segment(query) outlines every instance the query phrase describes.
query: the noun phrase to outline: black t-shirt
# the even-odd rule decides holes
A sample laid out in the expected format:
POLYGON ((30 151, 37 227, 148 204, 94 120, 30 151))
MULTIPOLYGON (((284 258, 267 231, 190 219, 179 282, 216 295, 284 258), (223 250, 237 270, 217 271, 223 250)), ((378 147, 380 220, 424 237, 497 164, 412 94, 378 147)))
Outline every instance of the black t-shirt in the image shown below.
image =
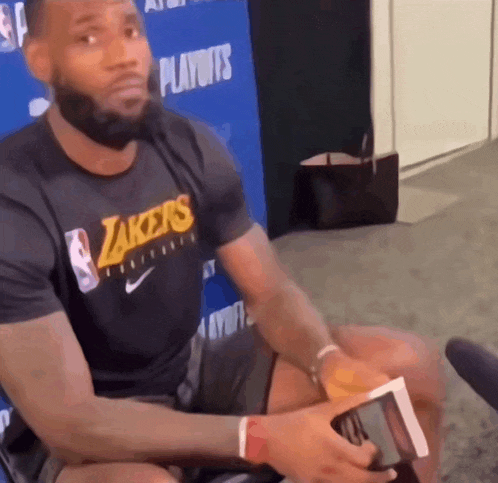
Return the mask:
POLYGON ((218 247, 243 235, 253 224, 246 207, 241 182, 228 149, 201 123, 188 120, 165 109, 158 136, 153 143, 140 141, 136 161, 126 172, 113 176, 99 176, 88 172, 68 158, 54 136, 45 116, 0 142, 0 323, 13 323, 41 317, 62 309, 66 312, 91 370, 96 393, 110 397, 173 393, 186 374, 190 348, 188 342, 198 329, 200 319, 203 257, 218 247))

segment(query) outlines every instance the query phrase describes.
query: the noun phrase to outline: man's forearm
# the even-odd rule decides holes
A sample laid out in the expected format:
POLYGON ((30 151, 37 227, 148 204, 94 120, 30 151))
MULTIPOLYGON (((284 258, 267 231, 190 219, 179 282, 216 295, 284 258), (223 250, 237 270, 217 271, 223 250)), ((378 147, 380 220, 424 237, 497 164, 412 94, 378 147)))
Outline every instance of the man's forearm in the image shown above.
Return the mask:
POLYGON ((72 464, 107 462, 162 462, 186 466, 238 466, 244 462, 238 458, 239 450, 239 441, 238 430, 240 418, 229 416, 213 416, 181 413, 160 405, 139 402, 128 399, 112 399, 97 397, 76 411, 70 422, 63 428, 65 433, 53 448, 54 454, 72 464))
POLYGON ((274 351, 278 353, 287 360, 309 374, 311 368, 316 362, 316 355, 326 345, 334 343, 329 329, 320 314, 303 291, 293 282, 289 282, 280 291, 269 300, 259 304, 247 305, 248 314, 254 321, 259 331, 274 351))

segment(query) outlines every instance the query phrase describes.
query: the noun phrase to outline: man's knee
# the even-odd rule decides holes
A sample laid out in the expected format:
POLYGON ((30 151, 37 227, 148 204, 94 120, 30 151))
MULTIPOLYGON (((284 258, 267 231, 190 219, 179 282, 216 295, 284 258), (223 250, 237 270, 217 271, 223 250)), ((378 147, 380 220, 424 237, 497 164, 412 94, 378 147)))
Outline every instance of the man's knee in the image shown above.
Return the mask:
POLYGON ((406 334, 403 339, 393 339, 393 352, 391 362, 393 375, 404 376, 410 393, 416 405, 415 401, 419 400, 424 401, 429 401, 439 406, 443 405, 446 397, 446 378, 441 351, 436 342, 426 337, 418 336, 411 334, 406 334))
POLYGON ((336 326, 333 333, 342 347, 351 355, 370 364, 393 378, 403 376, 407 384, 410 394, 414 400, 430 401, 438 405, 442 404, 446 396, 445 391, 446 378, 442 358, 442 354, 436 342, 428 337, 418 335, 398 329, 384 327, 360 326, 336 326))
POLYGON ((103 463, 101 464, 92 464, 78 467, 74 466, 65 467, 57 479, 55 483, 93 483, 98 481, 100 483, 178 483, 179 480, 166 470, 156 465, 144 463, 103 463))

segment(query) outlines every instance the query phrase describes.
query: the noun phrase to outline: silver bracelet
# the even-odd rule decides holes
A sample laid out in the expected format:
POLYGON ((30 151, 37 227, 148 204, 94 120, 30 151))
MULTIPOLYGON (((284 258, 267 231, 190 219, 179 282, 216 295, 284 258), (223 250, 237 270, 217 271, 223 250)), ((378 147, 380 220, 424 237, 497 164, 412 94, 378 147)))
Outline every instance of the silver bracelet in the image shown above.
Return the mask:
MULTIPOLYGON (((323 348, 319 351, 316 357, 316 361, 319 362, 329 353, 340 349, 340 347, 334 344, 329 344, 323 348)), ((313 383, 317 386, 319 385, 318 374, 318 368, 315 364, 310 369, 310 377, 313 383)))
POLYGON ((315 358, 319 361, 327 354, 329 353, 340 349, 340 347, 334 344, 329 344, 320 350, 315 358))

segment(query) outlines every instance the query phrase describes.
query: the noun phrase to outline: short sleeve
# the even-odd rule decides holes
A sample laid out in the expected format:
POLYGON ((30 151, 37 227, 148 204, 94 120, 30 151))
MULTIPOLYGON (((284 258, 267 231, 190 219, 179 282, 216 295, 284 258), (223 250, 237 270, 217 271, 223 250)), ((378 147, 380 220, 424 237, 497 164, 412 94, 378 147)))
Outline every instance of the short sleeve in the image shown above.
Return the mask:
POLYGON ((50 279, 55 261, 55 251, 50 236, 36 215, 24 206, 5 197, 0 195, 0 323, 9 323, 23 321, 44 316, 63 309, 62 305, 55 292, 50 279))
POLYGON ((201 151, 204 165, 203 170, 204 193, 198 221, 201 237, 213 250, 244 235, 253 226, 254 222, 248 211, 241 179, 237 171, 234 159, 223 141, 204 124, 199 122, 192 122, 196 133, 197 142, 201 151))

